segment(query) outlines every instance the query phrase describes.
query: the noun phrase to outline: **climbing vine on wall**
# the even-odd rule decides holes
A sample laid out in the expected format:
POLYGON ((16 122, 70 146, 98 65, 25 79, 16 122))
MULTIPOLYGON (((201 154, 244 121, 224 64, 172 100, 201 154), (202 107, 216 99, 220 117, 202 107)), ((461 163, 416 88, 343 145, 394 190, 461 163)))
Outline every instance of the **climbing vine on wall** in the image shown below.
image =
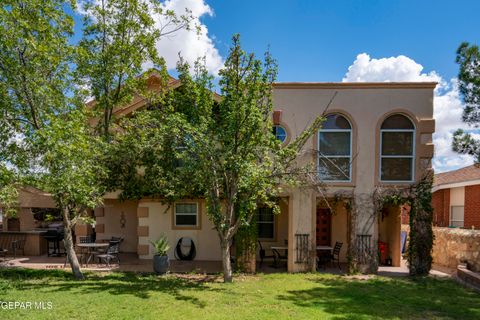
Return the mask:
POLYGON ((432 261, 432 250, 434 238, 432 226, 433 214, 433 208, 431 204, 432 196, 433 172, 429 171, 414 188, 410 214, 410 236, 408 250, 408 259, 410 275, 417 276, 426 276, 430 272, 432 261))
POLYGON ((254 214, 250 223, 241 225, 238 230, 236 234, 234 239, 235 245, 235 253, 236 259, 235 264, 238 271, 245 272, 250 272, 254 271, 254 266, 251 265, 255 263, 255 257, 257 246, 258 233, 256 220, 256 216, 254 214))
POLYGON ((374 199, 375 209, 377 213, 381 213, 384 207, 393 206, 410 205, 409 221, 410 229, 407 257, 411 276, 427 276, 431 268, 432 260, 431 254, 434 238, 432 226, 433 216, 433 209, 431 204, 432 196, 433 172, 428 169, 425 174, 418 183, 410 187, 401 189, 395 188, 376 189, 374 193, 374 199))

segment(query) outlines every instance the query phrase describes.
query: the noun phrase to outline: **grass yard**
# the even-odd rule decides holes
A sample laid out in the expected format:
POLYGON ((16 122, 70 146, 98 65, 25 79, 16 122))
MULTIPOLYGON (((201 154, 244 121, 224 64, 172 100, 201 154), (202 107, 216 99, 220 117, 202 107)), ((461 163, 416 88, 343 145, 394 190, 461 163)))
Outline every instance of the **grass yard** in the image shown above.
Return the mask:
POLYGON ((274 274, 238 277, 233 285, 216 282, 212 277, 187 276, 179 277, 173 275, 162 277, 126 273, 98 274, 87 274, 87 280, 80 282, 72 280, 69 273, 61 271, 8 270, 0 269, 0 301, 13 301, 52 302, 53 308, 49 310, 5 310, 0 307, 0 319, 214 319, 403 319, 480 319, 480 294, 465 289, 451 280, 430 278, 414 280, 399 278, 394 279, 378 277, 368 280, 353 280, 338 276, 315 274, 274 274))

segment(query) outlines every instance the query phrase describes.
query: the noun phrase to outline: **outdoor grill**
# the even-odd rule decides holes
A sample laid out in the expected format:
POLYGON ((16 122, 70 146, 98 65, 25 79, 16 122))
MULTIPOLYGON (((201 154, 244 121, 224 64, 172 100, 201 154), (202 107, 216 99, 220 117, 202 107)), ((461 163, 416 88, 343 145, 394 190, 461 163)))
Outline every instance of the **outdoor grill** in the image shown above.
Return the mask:
POLYGON ((59 228, 49 228, 43 236, 47 242, 47 255, 50 256, 59 256, 63 255, 60 250, 60 243, 64 238, 64 236, 63 229, 59 228))

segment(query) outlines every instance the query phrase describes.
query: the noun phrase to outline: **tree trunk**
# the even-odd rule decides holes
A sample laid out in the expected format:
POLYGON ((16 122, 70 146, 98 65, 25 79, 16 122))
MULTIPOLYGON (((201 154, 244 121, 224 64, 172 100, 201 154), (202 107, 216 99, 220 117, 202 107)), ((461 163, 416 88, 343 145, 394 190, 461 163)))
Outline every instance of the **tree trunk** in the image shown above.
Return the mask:
POLYGON ((232 273, 232 269, 230 257, 230 242, 231 241, 222 239, 221 241, 222 261, 224 277, 224 282, 227 283, 231 283, 233 280, 232 273))
POLYGON ((64 244, 68 259, 70 265, 75 279, 80 280, 84 280, 84 276, 81 271, 79 262, 75 252, 73 243, 72 234, 72 228, 69 215, 68 209, 64 208, 62 210, 63 215, 64 227, 64 244))

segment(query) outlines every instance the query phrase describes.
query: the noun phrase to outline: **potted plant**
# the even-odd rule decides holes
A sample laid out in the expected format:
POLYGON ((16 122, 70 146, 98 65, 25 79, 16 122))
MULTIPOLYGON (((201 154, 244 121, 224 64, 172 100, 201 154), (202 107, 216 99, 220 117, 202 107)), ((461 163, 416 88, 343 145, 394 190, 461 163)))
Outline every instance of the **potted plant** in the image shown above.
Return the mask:
POLYGON ((154 248, 156 252, 153 258, 153 265, 154 271, 158 274, 164 274, 168 271, 169 267, 169 259, 167 253, 170 247, 166 236, 162 235, 157 241, 150 241, 154 248))

